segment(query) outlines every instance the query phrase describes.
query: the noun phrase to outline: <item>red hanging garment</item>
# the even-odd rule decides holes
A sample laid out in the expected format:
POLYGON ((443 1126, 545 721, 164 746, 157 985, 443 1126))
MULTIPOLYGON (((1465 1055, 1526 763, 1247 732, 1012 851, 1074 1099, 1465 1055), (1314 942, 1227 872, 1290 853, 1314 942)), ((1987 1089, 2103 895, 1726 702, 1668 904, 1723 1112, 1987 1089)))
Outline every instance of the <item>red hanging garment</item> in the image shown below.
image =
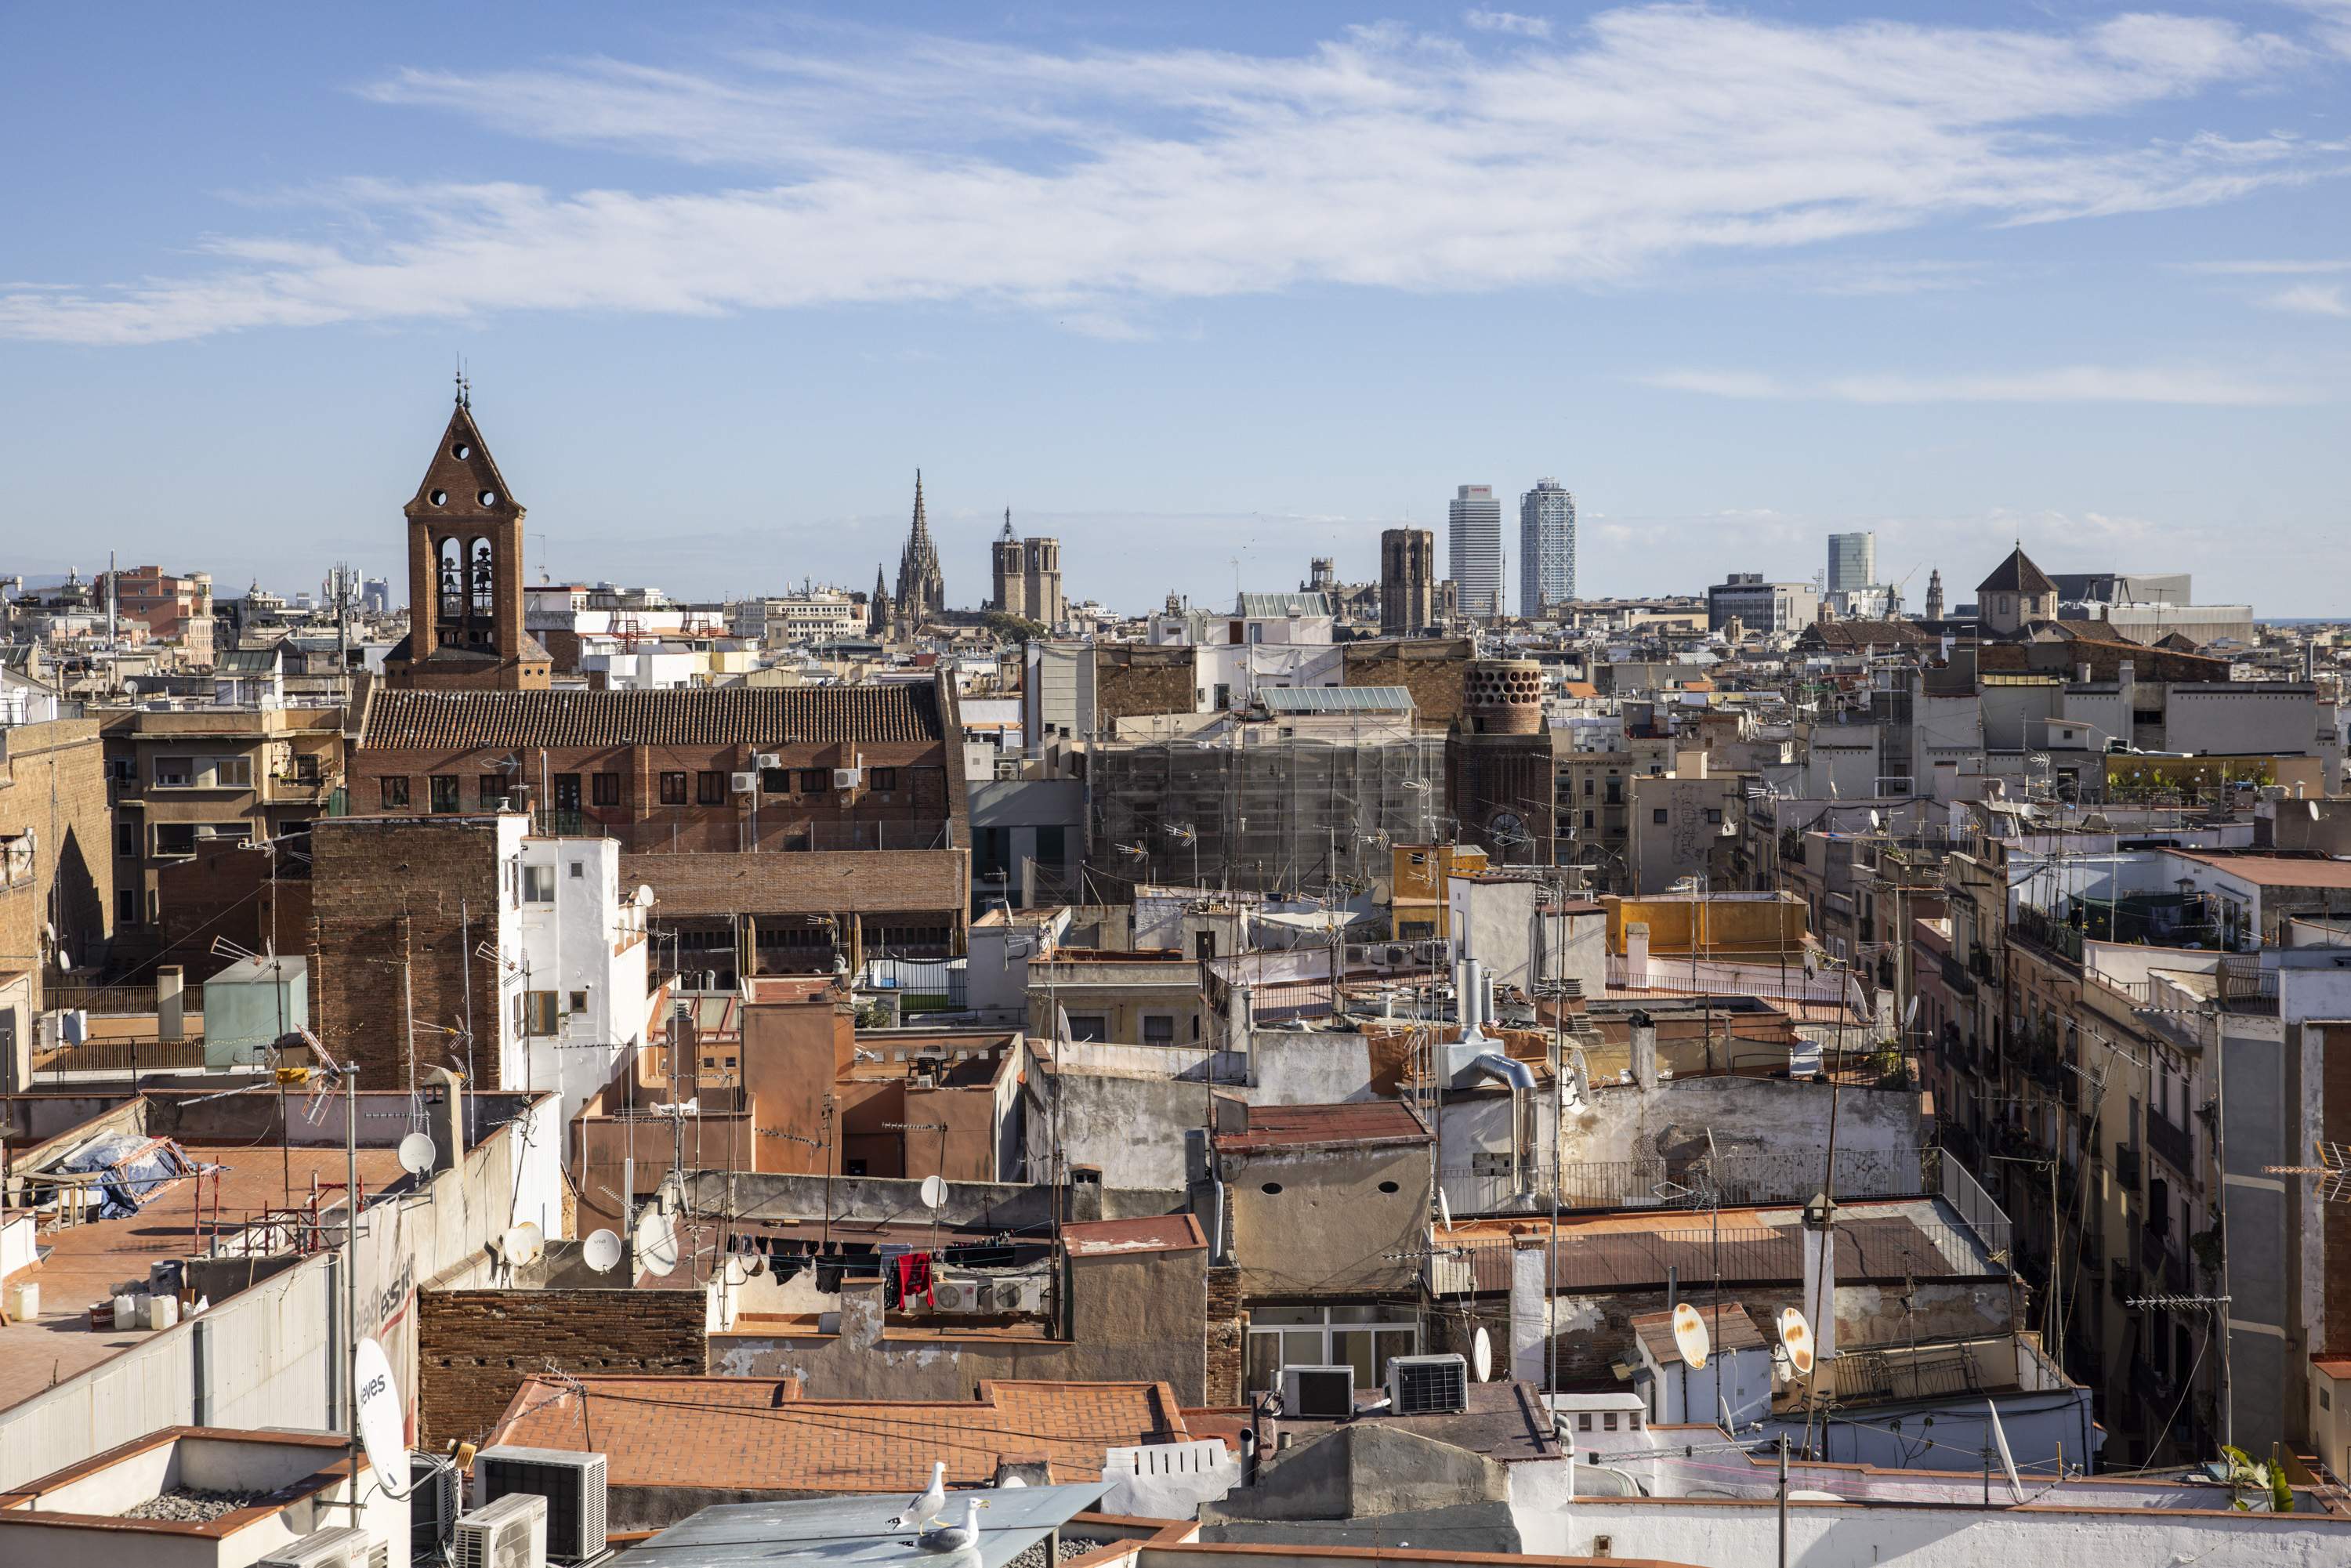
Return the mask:
POLYGON ((910 1304, 918 1293, 927 1305, 935 1306, 931 1255, 924 1252, 911 1252, 898 1256, 896 1262, 899 1302, 902 1308, 910 1304))

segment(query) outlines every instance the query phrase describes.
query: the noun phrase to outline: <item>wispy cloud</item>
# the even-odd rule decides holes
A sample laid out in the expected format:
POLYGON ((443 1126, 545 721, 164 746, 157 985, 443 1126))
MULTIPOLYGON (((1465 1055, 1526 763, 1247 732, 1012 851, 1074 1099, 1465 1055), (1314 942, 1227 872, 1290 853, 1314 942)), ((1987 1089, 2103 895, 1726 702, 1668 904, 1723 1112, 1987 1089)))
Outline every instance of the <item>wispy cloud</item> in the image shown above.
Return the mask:
POLYGON ((1010 304, 1121 333, 1155 304, 1318 285, 1423 291, 1631 284, 1695 253, 1763 255, 1943 222, 2040 223, 2216 202, 2341 169, 2344 149, 2278 136, 2146 139, 2126 117, 2212 89, 2268 82, 2301 57, 2294 44, 2223 20, 2130 15, 2042 32, 1869 22, 1816 27, 1674 4, 1604 11, 1557 43, 1520 29, 1526 45, 1496 58, 1399 26, 1358 28, 1297 57, 1194 50, 1047 52, 920 36, 828 33, 803 48, 744 52, 693 70, 599 58, 505 70, 394 70, 363 89, 387 110, 455 114, 515 137, 629 152, 674 166, 647 189, 557 190, 519 181, 429 184, 360 180, 305 193, 277 231, 205 240, 211 271, 0 292, 0 336, 131 344, 260 327, 465 319, 520 310, 712 314, 874 301, 972 300, 1010 304))
POLYGON ((2312 259, 2308 260, 2246 260, 2205 262, 2183 264, 2181 269, 2192 273, 2218 276, 2247 276, 2253 277, 2324 275, 2351 272, 2351 260, 2312 259))
POLYGON ((1548 39, 1552 36, 1552 24, 1549 19, 1495 9, 1471 8, 1464 13, 1463 20, 1467 26, 1475 30, 1536 38, 1548 39))
POLYGON ((2273 308, 2301 313, 2343 318, 2351 316, 2351 301, 2347 301, 2345 286, 2309 283, 2289 287, 2268 298, 2264 302, 2273 308))
POLYGON ((1864 404, 1950 402, 2123 402, 2221 406, 2265 406, 2315 402, 2321 393, 2304 385, 2198 368, 2071 366, 2003 373, 1947 375, 1859 374, 1803 381, 1736 370, 1683 369, 1664 371, 1636 378, 1644 384, 1662 389, 1745 400, 1825 401, 1864 404))

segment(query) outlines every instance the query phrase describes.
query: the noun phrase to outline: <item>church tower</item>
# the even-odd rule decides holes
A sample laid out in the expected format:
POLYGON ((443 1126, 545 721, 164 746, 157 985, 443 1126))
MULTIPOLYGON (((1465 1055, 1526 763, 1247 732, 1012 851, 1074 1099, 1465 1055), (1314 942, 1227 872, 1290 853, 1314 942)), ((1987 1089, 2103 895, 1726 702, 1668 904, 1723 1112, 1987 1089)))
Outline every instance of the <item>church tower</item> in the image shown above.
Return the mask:
POLYGON ((868 635, 878 640, 886 640, 892 630, 892 614, 893 605, 883 568, 877 564, 876 580, 869 608, 868 635))
POLYGON ((1006 508, 1001 534, 991 545, 992 608, 1003 614, 1027 615, 1021 542, 1013 528, 1009 507, 1006 508))
POLYGON ((928 532, 920 470, 916 471, 912 526, 899 568, 894 609, 901 633, 910 637, 945 609, 943 575, 935 545, 928 532))
POLYGON ((525 631, 523 600, 523 507, 514 501, 472 418, 469 388, 461 378, 452 416, 414 497, 403 508, 409 533, 410 633, 385 656, 385 681, 390 686, 431 689, 544 690, 551 684, 549 653, 525 631))

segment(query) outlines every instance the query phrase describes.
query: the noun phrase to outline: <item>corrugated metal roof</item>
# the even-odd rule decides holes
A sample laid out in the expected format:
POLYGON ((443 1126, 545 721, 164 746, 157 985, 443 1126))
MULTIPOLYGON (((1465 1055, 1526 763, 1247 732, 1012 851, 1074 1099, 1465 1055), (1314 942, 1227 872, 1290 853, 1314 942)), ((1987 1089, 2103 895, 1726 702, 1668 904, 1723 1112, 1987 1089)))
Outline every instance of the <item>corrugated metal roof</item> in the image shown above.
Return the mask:
POLYGON ((1332 616, 1337 612, 1329 594, 1315 592, 1275 593, 1245 592, 1239 593, 1238 614, 1244 618, 1280 619, 1300 616, 1332 616))
POLYGON ((895 1494, 710 1506, 632 1548, 627 1555, 658 1568, 733 1568, 739 1564, 809 1562, 844 1564, 958 1563, 982 1568, 1001 1568, 1099 1501, 1108 1484, 1099 1479, 1081 1483, 950 1492, 938 1521, 961 1525, 970 1505, 977 1503, 979 1540, 951 1558, 919 1544, 917 1538, 926 1524, 893 1530, 890 1523, 905 1507, 909 1498, 895 1494))
POLYGON ((1409 689, 1400 685, 1372 685, 1363 686, 1286 687, 1259 687, 1257 698, 1270 713, 1414 713, 1416 706, 1409 689))

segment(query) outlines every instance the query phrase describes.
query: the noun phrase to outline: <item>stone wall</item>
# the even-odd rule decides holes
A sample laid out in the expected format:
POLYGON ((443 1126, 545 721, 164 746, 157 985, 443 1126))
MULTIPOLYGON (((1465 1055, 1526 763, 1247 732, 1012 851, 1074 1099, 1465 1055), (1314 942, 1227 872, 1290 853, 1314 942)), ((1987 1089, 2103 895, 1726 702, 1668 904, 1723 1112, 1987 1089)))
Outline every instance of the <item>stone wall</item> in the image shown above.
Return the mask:
POLYGON ((1207 1352, 1205 1398, 1208 1406, 1238 1406, 1245 1401, 1244 1376, 1246 1326, 1242 1312, 1241 1270, 1234 1267, 1212 1267, 1207 1270, 1207 1352))
POLYGON ((1189 646, 1157 648, 1125 645, 1097 645, 1094 651, 1097 716, 1105 728, 1116 718, 1196 711, 1199 696, 1195 650, 1189 646))
POLYGON ((418 1444, 437 1447, 452 1437, 479 1442, 502 1416, 526 1376, 552 1368, 575 1374, 701 1375, 706 1368, 706 1301, 701 1290, 425 1290, 418 1293, 418 1444))
POLYGON ((55 924, 59 945, 78 966, 102 962, 114 921, 114 844, 98 720, 63 719, 0 729, 0 838, 36 837, 30 879, 17 882, 0 874, 0 969, 31 971, 34 1013, 42 1007, 41 939, 44 924, 55 924))
POLYGON ((1343 649, 1343 683, 1349 686, 1403 685, 1412 692, 1417 728, 1443 730, 1460 716, 1473 645, 1468 639, 1410 639, 1349 643, 1343 649))

